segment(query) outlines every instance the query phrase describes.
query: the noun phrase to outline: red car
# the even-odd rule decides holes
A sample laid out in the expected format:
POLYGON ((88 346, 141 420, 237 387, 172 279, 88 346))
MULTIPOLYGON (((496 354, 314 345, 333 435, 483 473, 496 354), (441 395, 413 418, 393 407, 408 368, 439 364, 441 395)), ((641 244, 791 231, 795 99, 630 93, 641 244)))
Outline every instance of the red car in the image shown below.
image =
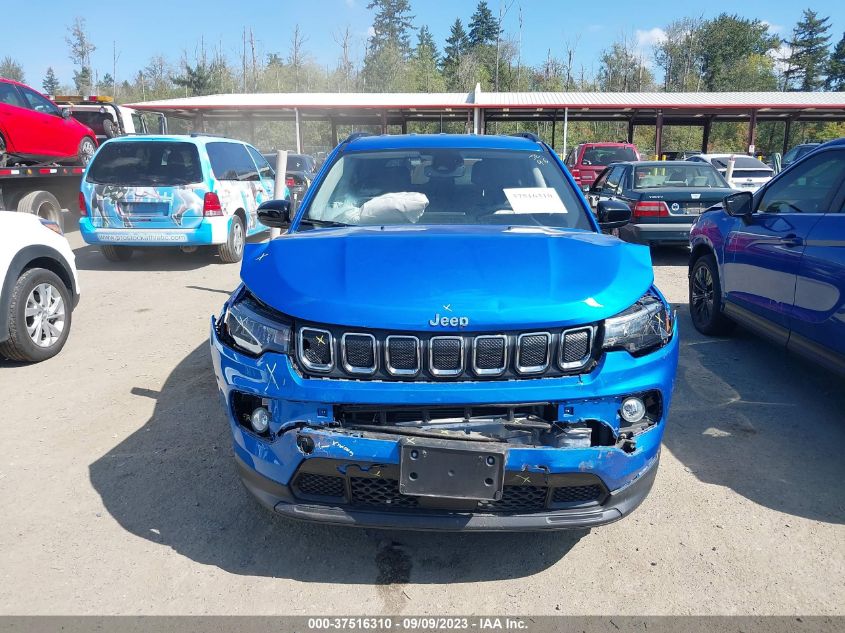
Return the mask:
POLYGON ((637 161, 641 159, 636 146, 628 143, 600 142, 598 143, 582 143, 573 148, 566 156, 565 164, 576 182, 584 192, 588 191, 595 180, 607 165, 618 162, 637 161))
POLYGON ((70 111, 59 108, 44 95, 21 83, 0 78, 0 166, 17 162, 35 162, 58 161, 86 165, 97 148, 96 135, 91 129, 70 116, 70 111))

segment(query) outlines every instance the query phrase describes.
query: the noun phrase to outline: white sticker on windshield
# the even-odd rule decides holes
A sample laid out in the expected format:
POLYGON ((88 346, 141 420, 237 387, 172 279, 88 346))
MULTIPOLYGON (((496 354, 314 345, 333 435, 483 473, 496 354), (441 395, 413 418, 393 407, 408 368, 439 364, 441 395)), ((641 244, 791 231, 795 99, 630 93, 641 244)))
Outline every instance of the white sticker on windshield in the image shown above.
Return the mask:
POLYGON ((527 188, 514 188, 502 189, 512 208, 513 213, 520 214, 545 213, 568 213, 557 191, 553 188, 531 187, 527 188))

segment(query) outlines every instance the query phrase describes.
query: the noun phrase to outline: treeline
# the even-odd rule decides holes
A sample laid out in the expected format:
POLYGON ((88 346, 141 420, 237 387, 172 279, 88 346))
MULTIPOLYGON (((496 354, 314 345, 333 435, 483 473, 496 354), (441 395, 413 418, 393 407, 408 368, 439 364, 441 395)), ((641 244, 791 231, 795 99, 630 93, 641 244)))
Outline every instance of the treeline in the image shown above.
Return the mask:
MULTIPOLYGON (((113 94, 121 102, 236 92, 469 92, 479 83, 485 91, 732 91, 845 90, 845 33, 833 46, 830 19, 806 8, 787 38, 781 38, 762 20, 724 13, 712 19, 687 17, 650 31, 647 43, 633 35, 623 35, 612 41, 592 63, 585 64, 579 55, 579 35, 563 42, 554 42, 541 64, 528 64, 522 57, 522 41, 531 35, 523 25, 537 16, 528 14, 512 0, 501 2, 495 13, 486 0, 481 0, 469 16, 456 16, 447 38, 438 44, 427 25, 417 25, 410 0, 369 0, 373 21, 362 55, 350 28, 331 34, 337 48, 337 62, 328 66, 319 65, 308 50, 308 35, 297 25, 293 28, 286 51, 261 53, 250 28, 242 31, 239 60, 224 53, 232 43, 198 41, 193 55, 184 54, 177 60, 158 54, 130 77, 117 79, 118 50, 113 50, 112 68, 94 68, 90 56, 97 48, 81 17, 68 27, 66 42, 75 69, 71 83, 63 83, 49 67, 39 85, 47 93, 113 94), (517 31, 505 31, 502 26, 506 17, 516 17, 517 31)), ((741 149, 744 133, 735 124, 736 132, 716 132, 715 142, 723 144, 718 149, 741 149)), ((845 133, 834 126, 795 126, 800 139, 845 133)), ((573 128, 573 141, 584 135, 613 134, 612 124, 584 124, 573 128)), ((7 56, 0 64, 0 75, 26 81, 20 63, 7 56)), ((760 134, 763 147, 767 135, 764 125, 760 134)))

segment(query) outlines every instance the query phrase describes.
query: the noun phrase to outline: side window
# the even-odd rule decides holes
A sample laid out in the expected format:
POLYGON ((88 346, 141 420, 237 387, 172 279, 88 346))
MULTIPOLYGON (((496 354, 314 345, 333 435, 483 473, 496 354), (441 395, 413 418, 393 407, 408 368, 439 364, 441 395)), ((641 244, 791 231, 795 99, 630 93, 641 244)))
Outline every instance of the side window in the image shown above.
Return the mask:
POLYGON ((806 160, 792 169, 766 189, 758 206, 758 211, 770 213, 823 213, 827 211, 845 176, 845 149, 824 152, 806 160))
POLYGON ((265 158, 254 148, 250 146, 247 146, 249 153, 257 165, 260 177, 267 179, 274 179, 275 175, 274 171, 265 158))
POLYGON ((575 149, 571 149, 573 150, 570 150, 565 159, 564 164, 568 167, 572 167, 570 166, 574 165, 574 161, 575 149))
POLYGON ((3 82, 0 82, 0 103, 17 107, 23 108, 27 107, 22 98, 15 85, 3 82))
POLYGON ((258 173, 255 165, 243 144, 227 142, 213 142, 206 145, 213 173, 218 180, 239 181, 258 180, 258 173))
POLYGON ((624 171, 624 167, 620 166, 611 167, 608 174, 606 186, 603 188, 614 193, 618 191, 622 175, 624 171))
POLYGON ((599 190, 604 188, 608 178, 611 169, 605 169, 599 176, 593 184, 593 188, 599 190))
POLYGON ((36 92, 27 88, 19 87, 30 108, 43 114, 60 115, 58 108, 50 101, 36 92))
POLYGON ((138 133, 146 133, 147 131, 145 127, 143 118, 141 117, 139 113, 134 112, 131 114, 131 118, 135 132, 138 133))

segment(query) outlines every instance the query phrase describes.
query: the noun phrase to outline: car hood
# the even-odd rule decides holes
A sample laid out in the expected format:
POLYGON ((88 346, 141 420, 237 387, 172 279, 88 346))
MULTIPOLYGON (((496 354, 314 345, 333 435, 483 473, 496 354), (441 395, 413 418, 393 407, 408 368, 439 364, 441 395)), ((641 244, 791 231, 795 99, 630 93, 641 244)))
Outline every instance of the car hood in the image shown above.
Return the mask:
POLYGON ((483 227, 399 226, 395 227, 349 227, 313 230, 281 236, 266 243, 247 245, 241 275, 243 282, 261 301, 295 318, 318 323, 398 330, 458 329, 455 325, 433 326, 439 317, 455 318, 463 330, 482 331, 536 328, 594 322, 616 314, 633 304, 654 283, 649 248, 622 242, 614 237, 578 230, 556 230, 533 227, 487 226, 483 227))

